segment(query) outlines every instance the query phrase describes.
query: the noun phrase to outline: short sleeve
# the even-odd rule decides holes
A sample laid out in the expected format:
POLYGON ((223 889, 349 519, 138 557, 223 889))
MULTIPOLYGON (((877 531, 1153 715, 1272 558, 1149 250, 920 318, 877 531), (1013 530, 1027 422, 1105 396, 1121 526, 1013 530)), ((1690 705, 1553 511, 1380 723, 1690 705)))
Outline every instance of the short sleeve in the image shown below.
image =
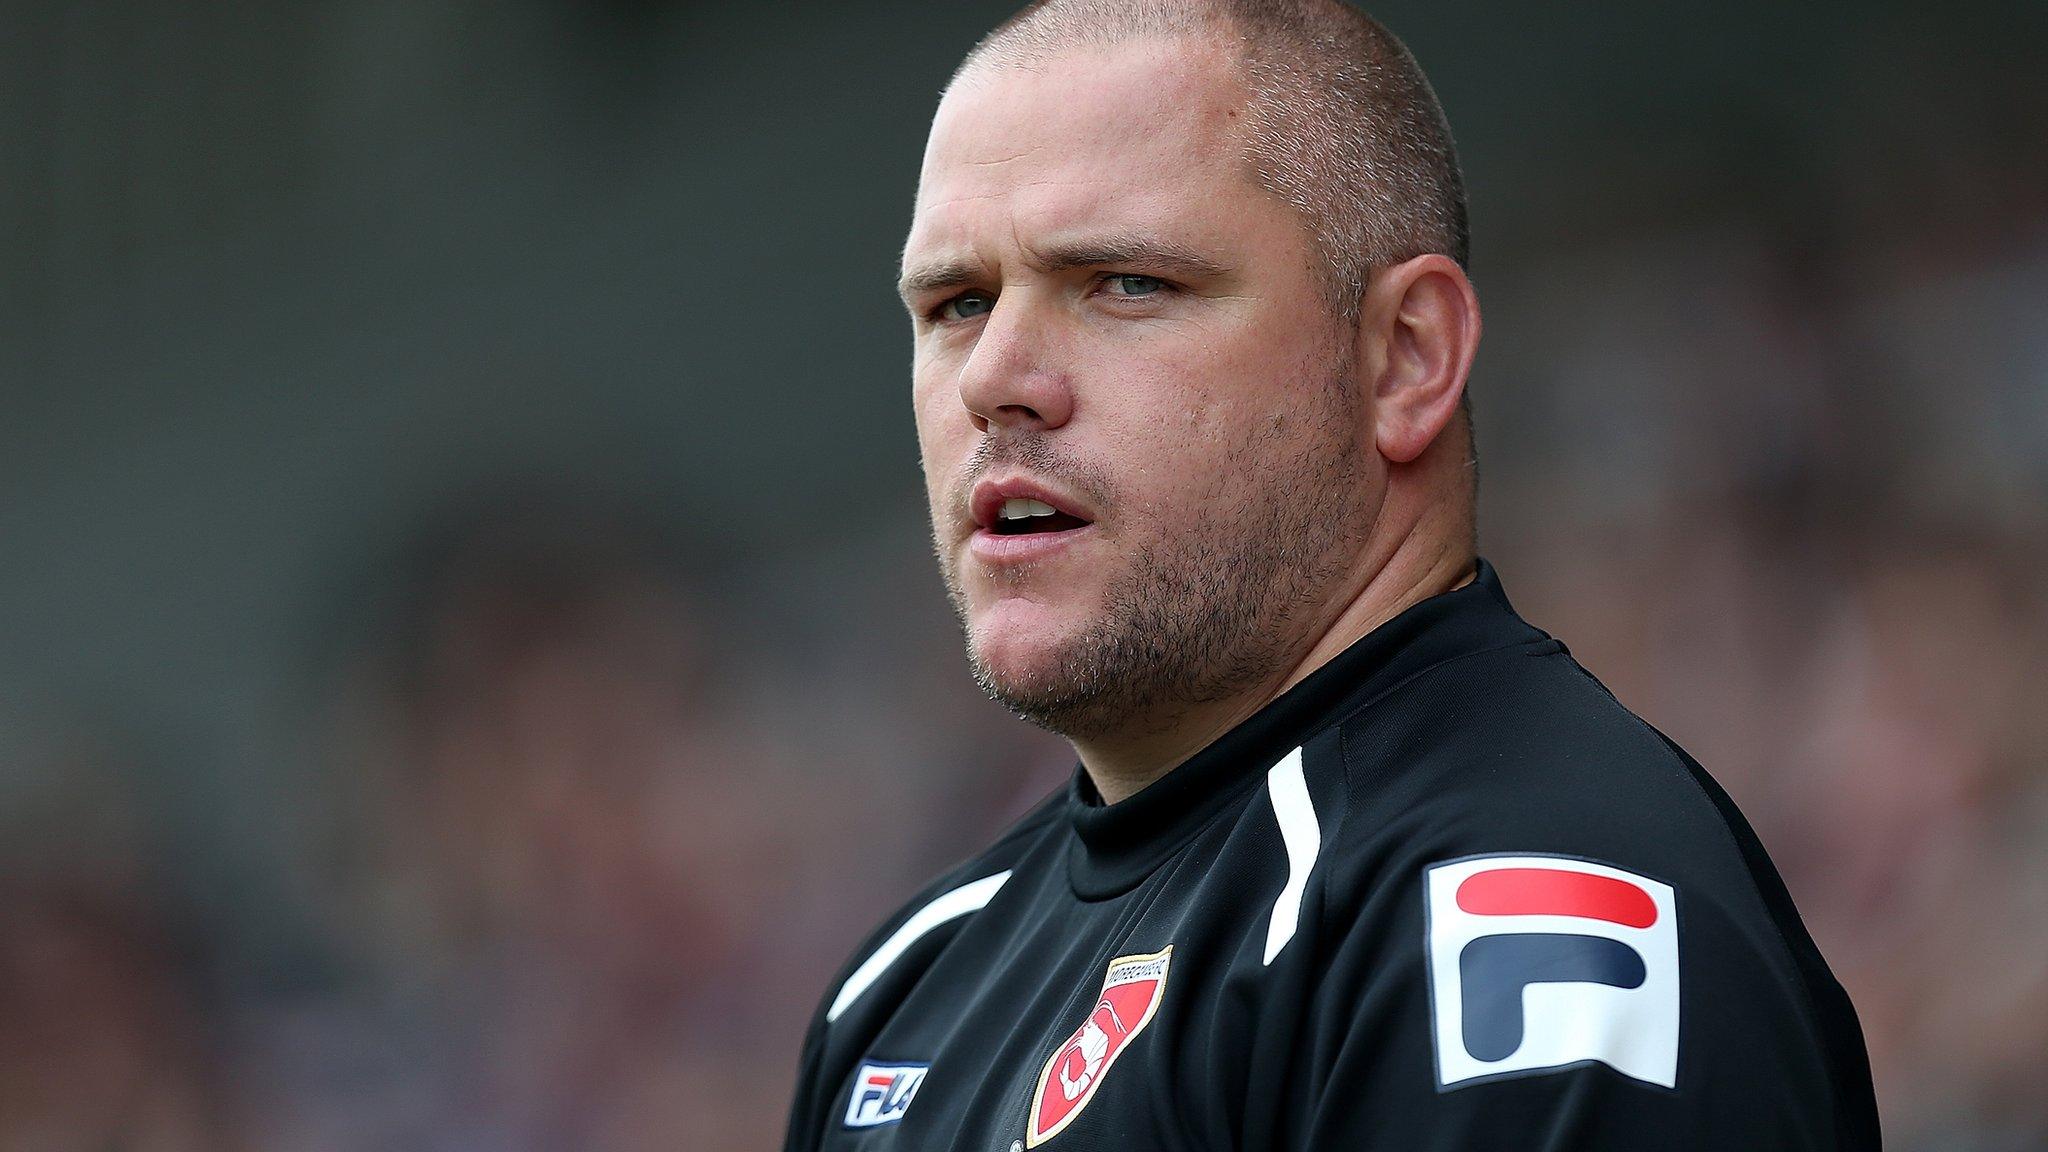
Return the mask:
POLYGON ((1303 1150, 1390 1148, 1452 1152, 1510 1147, 1537 1152, 1620 1149, 1834 1149, 1831 1090, 1807 1006, 1769 921, 1751 913, 1753 901, 1719 883, 1655 877, 1616 859, 1528 849, 1505 836, 1487 852, 1453 852, 1411 863, 1347 910, 1339 906, 1326 966, 1308 1005, 1305 1105, 1288 1146, 1303 1150))

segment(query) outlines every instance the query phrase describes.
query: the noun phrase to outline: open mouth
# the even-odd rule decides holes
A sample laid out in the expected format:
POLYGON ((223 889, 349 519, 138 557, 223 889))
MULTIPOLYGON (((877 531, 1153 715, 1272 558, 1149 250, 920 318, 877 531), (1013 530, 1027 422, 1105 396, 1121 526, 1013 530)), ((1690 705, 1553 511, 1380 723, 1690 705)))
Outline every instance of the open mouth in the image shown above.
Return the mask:
POLYGON ((1060 511, 1045 502, 1026 498, 1013 498, 1003 501, 988 531, 997 536, 1012 536, 1066 531, 1086 526, 1090 522, 1060 511))

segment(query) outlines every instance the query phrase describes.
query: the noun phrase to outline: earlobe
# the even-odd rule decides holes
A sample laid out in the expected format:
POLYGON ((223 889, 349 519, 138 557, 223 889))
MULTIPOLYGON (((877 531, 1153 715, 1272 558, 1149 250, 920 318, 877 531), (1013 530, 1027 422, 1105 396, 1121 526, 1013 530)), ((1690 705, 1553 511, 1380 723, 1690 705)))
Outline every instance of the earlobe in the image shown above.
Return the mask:
POLYGON ((1374 326, 1383 351, 1382 365, 1374 387, 1375 436, 1380 453, 1392 463, 1406 464, 1418 458, 1438 439, 1456 411, 1480 336, 1480 316, 1476 297, 1463 270, 1446 256, 1424 255, 1377 273, 1362 317, 1374 326))

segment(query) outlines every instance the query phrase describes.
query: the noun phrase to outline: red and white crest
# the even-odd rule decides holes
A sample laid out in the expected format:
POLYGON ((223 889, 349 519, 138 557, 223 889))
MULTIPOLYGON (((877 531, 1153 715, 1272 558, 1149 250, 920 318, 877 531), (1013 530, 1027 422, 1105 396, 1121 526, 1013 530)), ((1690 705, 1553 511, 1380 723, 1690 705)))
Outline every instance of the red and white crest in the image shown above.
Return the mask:
POLYGON ((1081 1025, 1053 1054, 1040 1074, 1028 1118, 1026 1145, 1034 1148, 1061 1132, 1087 1104, 1117 1058, 1153 1018, 1163 998, 1172 950, 1171 946, 1157 953, 1120 957, 1110 962, 1099 997, 1081 1025))

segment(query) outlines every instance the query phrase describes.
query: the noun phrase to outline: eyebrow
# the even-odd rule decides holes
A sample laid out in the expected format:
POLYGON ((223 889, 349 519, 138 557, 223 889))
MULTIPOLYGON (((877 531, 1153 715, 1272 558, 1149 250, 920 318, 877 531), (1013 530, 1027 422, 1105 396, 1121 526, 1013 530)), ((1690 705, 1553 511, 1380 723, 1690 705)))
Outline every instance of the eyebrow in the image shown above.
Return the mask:
MULTIPOLYGON (((1184 244, 1162 238, 1135 234, 1121 234, 1080 238, 1056 243, 1037 252, 1033 265, 1049 273, 1109 265, 1126 265, 1195 279, 1221 276, 1229 269, 1184 244)), ((986 274, 981 262, 944 258, 907 268, 899 284, 899 292, 906 300, 936 290, 970 284, 986 274)))
POLYGON ((955 287, 972 282, 981 276, 981 264, 943 259, 906 269, 898 285, 899 295, 907 299, 940 289, 955 287))

